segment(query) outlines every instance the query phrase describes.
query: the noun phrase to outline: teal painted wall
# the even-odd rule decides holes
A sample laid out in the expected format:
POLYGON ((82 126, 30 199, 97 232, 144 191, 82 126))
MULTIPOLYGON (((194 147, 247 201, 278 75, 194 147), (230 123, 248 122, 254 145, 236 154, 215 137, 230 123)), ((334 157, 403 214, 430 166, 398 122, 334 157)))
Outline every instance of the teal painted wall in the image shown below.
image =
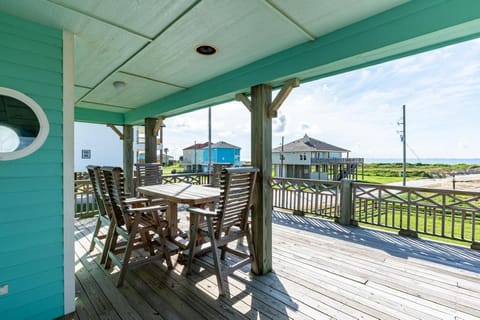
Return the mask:
POLYGON ((37 102, 45 112, 49 121, 50 129, 46 142, 40 149, 26 157, 17 160, 0 161, 0 285, 9 284, 9 294, 0 297, 0 319, 51 319, 63 315, 63 198, 63 143, 62 128, 63 124, 62 105, 62 31, 49 28, 0 13, 0 86, 17 90, 27 95, 37 102))

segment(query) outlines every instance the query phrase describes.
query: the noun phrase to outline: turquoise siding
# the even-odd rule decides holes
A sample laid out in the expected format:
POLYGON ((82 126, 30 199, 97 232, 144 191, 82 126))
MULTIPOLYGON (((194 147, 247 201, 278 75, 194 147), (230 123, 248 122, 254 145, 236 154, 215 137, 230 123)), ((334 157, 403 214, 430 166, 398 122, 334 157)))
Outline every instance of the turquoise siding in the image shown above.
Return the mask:
POLYGON ((63 140, 62 131, 63 123, 62 104, 62 32, 0 13, 0 86, 18 90, 35 100, 44 109, 50 124, 49 135, 44 145, 31 155, 17 160, 0 162, 0 285, 9 284, 9 294, 0 297, 0 319, 51 319, 63 315, 63 259, 63 140))
MULTIPOLYGON (((212 163, 230 163, 236 165, 238 165, 240 161, 240 149, 226 148, 212 148, 211 151, 212 159, 212 163)), ((203 160, 204 164, 208 163, 208 148, 204 149, 203 150, 203 160)))

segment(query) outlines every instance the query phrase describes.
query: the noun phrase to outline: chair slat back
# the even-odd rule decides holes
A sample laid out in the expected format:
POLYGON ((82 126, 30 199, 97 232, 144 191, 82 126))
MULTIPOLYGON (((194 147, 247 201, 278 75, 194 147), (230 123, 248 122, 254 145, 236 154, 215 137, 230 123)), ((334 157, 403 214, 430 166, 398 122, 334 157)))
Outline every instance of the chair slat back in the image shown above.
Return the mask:
POLYGON ((221 194, 219 204, 217 211, 218 215, 215 222, 216 236, 217 238, 222 231, 233 226, 238 226, 240 229, 245 230, 248 220, 248 214, 252 204, 252 199, 256 177, 259 170, 256 168, 248 167, 246 168, 229 168, 223 169, 221 176, 221 194))
POLYGON ((162 184, 162 168, 161 164, 157 163, 144 163, 142 164, 139 163, 135 164, 136 168, 136 172, 137 186, 146 186, 158 184, 162 184))
POLYGON ((94 195, 98 206, 99 212, 102 215, 108 215, 111 219, 111 211, 107 209, 107 203, 108 194, 104 188, 104 181, 100 166, 92 165, 88 165, 87 168, 88 174, 94 191, 94 195))
POLYGON ((119 167, 102 167, 102 171, 105 179, 105 184, 108 191, 109 198, 113 213, 116 220, 117 226, 125 226, 127 230, 130 230, 130 220, 128 217, 128 206, 126 203, 126 199, 124 183, 124 178, 123 169, 119 167))

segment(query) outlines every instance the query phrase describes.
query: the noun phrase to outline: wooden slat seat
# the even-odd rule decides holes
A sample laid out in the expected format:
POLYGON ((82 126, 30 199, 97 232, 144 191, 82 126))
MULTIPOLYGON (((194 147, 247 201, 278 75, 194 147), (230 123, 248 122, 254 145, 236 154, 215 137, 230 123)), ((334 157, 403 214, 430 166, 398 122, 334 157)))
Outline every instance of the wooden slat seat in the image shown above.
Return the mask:
POLYGON ((193 221, 190 236, 189 250, 184 253, 188 256, 186 274, 190 274, 193 262, 215 272, 221 297, 225 294, 225 287, 223 277, 246 265, 251 263, 252 270, 256 271, 257 267, 251 233, 248 220, 250 209, 252 205, 252 196, 258 168, 227 168, 222 171, 221 178, 221 193, 218 208, 214 211, 197 208, 189 208, 193 221), (224 260, 227 252, 241 258, 241 260, 232 265, 222 267, 219 258, 224 260), (228 246, 232 241, 242 241, 245 237, 247 241, 249 252, 244 252, 228 246), (211 250, 212 261, 196 258, 211 250), (198 237, 209 239, 207 243, 198 237), (217 248, 221 250, 221 257, 217 253, 217 248))
POLYGON ((112 235, 105 266, 109 268, 112 262, 120 268, 120 274, 117 282, 117 286, 122 286, 128 268, 132 266, 149 262, 154 259, 165 259, 168 267, 172 269, 172 264, 170 254, 172 248, 171 244, 167 243, 166 237, 168 228, 168 222, 163 216, 167 206, 162 206, 158 205, 152 206, 146 201, 136 201, 133 206, 131 201, 127 201, 124 189, 124 183, 123 170, 118 167, 103 167, 102 169, 106 184, 112 209, 115 226, 112 235), (123 238, 125 242, 119 242, 119 238, 123 238), (137 254, 131 255, 136 250, 137 254), (148 255, 144 254, 148 251, 148 255))

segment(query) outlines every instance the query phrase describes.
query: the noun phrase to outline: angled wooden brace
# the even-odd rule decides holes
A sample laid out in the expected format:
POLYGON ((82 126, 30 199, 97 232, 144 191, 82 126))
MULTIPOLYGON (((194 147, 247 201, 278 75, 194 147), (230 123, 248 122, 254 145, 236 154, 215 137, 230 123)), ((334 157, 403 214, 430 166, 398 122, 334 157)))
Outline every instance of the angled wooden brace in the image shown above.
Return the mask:
POLYGON ((157 121, 153 130, 154 130, 153 133, 154 136, 157 136, 160 128, 163 124, 163 122, 165 119, 165 117, 159 117, 157 121))
POLYGON ((275 98, 271 105, 270 104, 269 114, 271 118, 276 118, 277 116, 277 112, 280 107, 286 99, 292 90, 300 85, 300 81, 298 78, 294 78, 285 82, 284 86, 282 88, 275 98))
POLYGON ((251 102, 247 96, 243 93, 238 93, 240 94, 236 94, 235 97, 236 101, 239 101, 243 103, 250 112, 252 112, 251 102))
POLYGON ((122 140, 124 139, 124 135, 115 125, 111 124, 107 124, 107 127, 111 128, 119 137, 121 141, 122 140))

